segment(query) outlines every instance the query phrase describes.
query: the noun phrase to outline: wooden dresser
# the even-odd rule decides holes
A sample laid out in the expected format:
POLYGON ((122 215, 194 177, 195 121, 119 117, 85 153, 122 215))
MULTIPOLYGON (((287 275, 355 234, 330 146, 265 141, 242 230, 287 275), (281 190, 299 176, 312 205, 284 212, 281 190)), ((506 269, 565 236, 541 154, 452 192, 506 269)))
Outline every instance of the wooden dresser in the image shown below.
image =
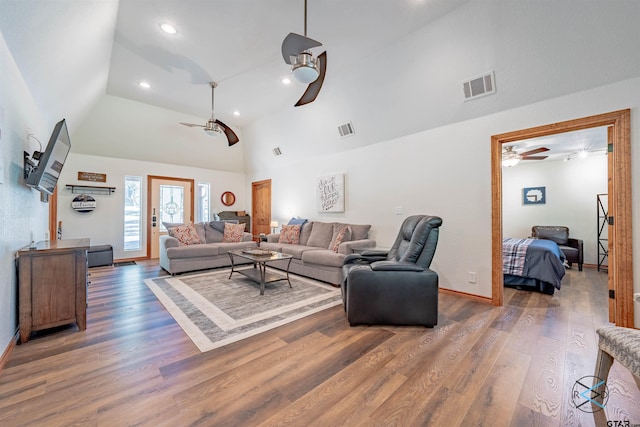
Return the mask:
POLYGON ((72 323, 76 323, 80 330, 86 330, 87 260, 87 252, 90 247, 90 239, 68 239, 64 240, 41 241, 35 244, 35 248, 25 248, 18 251, 19 313, 20 343, 24 343, 29 339, 31 332, 72 323))

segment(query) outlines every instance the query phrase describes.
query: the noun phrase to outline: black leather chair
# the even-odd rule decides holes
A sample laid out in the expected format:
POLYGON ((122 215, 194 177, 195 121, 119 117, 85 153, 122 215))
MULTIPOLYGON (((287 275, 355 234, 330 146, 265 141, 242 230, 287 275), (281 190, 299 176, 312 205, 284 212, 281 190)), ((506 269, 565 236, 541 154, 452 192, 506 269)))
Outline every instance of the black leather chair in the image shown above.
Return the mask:
POLYGON ((437 324, 438 312, 438 274, 429 269, 437 244, 442 219, 436 216, 417 215, 406 218, 390 251, 365 251, 360 254, 351 254, 344 258, 343 272, 342 297, 348 320, 351 325, 363 324, 418 325, 432 327, 437 324))
POLYGON ((583 240, 569 237, 569 228, 565 226, 532 226, 532 237, 542 239, 553 240, 564 254, 570 268, 574 262, 578 264, 579 271, 582 271, 583 265, 583 240))

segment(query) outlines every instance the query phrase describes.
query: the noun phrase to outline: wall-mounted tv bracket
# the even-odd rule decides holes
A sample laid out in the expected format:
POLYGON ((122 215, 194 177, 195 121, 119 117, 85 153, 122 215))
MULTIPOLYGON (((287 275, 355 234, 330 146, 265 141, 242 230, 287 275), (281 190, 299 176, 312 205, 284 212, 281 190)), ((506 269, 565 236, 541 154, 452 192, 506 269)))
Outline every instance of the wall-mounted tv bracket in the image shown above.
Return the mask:
POLYGON ((31 160, 31 157, 28 152, 24 151, 24 153, 23 157, 24 161, 23 178, 26 180, 29 176, 35 167, 35 163, 31 160))
POLYGON ((25 150, 23 155, 24 161, 24 165, 23 178, 26 179, 28 178, 30 174, 36 166, 33 160, 39 161, 42 154, 42 145, 40 141, 32 134, 28 133, 26 138, 32 138, 37 141, 40 146, 40 151, 35 151, 31 157, 25 150))

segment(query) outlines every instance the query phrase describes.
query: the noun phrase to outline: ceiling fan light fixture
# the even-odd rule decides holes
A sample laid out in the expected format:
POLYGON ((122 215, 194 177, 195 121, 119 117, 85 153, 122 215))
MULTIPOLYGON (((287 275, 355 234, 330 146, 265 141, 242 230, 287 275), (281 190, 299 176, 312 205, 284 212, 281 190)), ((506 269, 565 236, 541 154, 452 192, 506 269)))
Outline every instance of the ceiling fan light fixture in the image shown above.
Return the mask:
POLYGON ((309 84, 315 81, 319 76, 319 70, 318 63, 309 52, 301 52, 296 58, 292 65, 292 76, 298 81, 304 84, 309 84))
POLYGON ((502 164, 505 167, 512 167, 518 164, 520 160, 519 158, 510 158, 506 159, 503 159, 502 164))
POLYGON ((203 131, 206 135, 211 137, 215 137, 221 134, 223 134, 223 130, 221 128, 218 124, 211 120, 209 120, 203 130, 203 131))
POLYGON ((502 163, 503 167, 512 167, 518 164, 521 159, 521 155, 514 151, 512 146, 508 146, 503 153, 502 158, 502 163))

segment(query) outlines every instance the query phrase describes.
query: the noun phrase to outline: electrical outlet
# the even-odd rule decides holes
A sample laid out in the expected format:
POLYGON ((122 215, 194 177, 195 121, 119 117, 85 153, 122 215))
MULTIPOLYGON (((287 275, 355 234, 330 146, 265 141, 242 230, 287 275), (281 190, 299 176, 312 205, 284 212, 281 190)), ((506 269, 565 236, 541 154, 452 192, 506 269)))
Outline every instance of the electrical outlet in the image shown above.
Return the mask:
POLYGON ((477 273, 475 272, 469 272, 468 278, 468 282, 474 284, 476 284, 477 280, 477 273))
POLYGON ((394 208, 394 211, 396 215, 401 215, 403 214, 403 210, 402 206, 398 206, 394 208))

